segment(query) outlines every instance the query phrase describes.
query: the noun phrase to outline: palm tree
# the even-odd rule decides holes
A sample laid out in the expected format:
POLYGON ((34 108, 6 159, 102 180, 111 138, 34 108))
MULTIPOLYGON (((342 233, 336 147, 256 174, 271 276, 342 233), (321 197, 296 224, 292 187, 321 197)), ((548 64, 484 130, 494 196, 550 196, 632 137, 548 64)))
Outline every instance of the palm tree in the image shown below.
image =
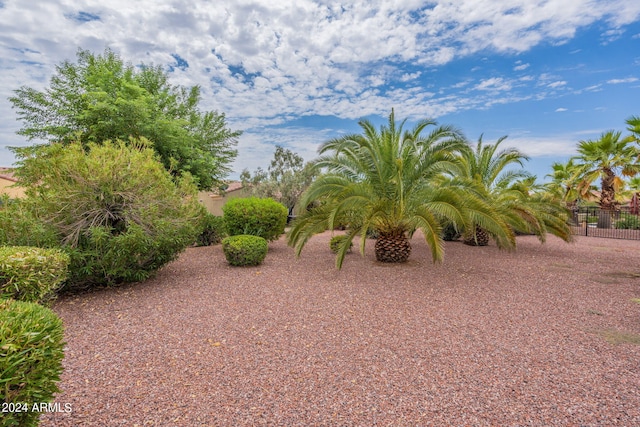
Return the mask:
MULTIPOLYGON (((469 146, 460 152, 459 167, 456 172, 458 178, 473 182, 480 193, 493 207, 516 232, 536 234, 543 242, 548 232, 558 236, 567 241, 571 239, 571 232, 566 222, 568 213, 561 204, 545 194, 540 186, 535 185, 536 177, 522 169, 528 157, 515 148, 499 149, 506 136, 499 138, 495 144, 484 144, 481 135, 475 148, 469 146)), ((488 244, 490 234, 476 223, 463 232, 463 242, 470 245, 481 246, 488 244)))
POLYGON ((630 116, 626 121, 626 122, 628 126, 627 128, 632 134, 631 138, 640 144, 640 116, 630 116))
POLYGON ((552 165, 552 173, 547 175, 553 180, 545 186, 548 192, 562 201, 568 209, 573 210, 577 209, 579 201, 585 199, 591 199, 595 197, 593 192, 594 186, 585 187, 580 185, 580 165, 574 163, 575 158, 571 158, 566 163, 554 162, 552 165))
POLYGON ((436 185, 436 178, 454 167, 455 153, 467 146, 460 132, 449 126, 438 126, 431 120, 421 120, 409 131, 403 130, 406 120, 397 125, 392 109, 387 126, 381 126, 379 131, 367 120, 359 121, 363 134, 353 134, 327 141, 319 149, 320 156, 314 165, 325 172, 311 184, 300 201, 300 206, 308 206, 315 202, 318 206, 299 214, 288 234, 288 241, 299 255, 307 241, 315 234, 330 229, 348 217, 351 225, 336 257, 336 266, 340 267, 354 237, 360 235, 360 250, 364 254, 367 230, 376 230, 378 235, 375 245, 376 259, 383 262, 402 262, 407 260, 411 251, 409 239, 419 228, 431 249, 433 260, 438 261, 443 258, 442 223, 445 218, 456 224, 464 225, 471 220, 492 232, 500 247, 512 247, 516 240, 507 225, 488 203, 476 196, 474 191, 461 185, 436 185), (435 127, 427 134, 422 134, 431 126, 435 127))
POLYGON ((599 139, 582 141, 578 143, 578 154, 576 158, 582 167, 581 174, 582 181, 579 188, 586 188, 599 178, 601 179, 601 191, 599 204, 601 209, 607 211, 613 211, 617 209, 616 192, 621 189, 624 183, 621 176, 634 176, 640 172, 640 164, 638 160, 640 153, 638 149, 630 144, 634 140, 630 137, 621 138, 621 132, 611 130, 602 133, 599 139))

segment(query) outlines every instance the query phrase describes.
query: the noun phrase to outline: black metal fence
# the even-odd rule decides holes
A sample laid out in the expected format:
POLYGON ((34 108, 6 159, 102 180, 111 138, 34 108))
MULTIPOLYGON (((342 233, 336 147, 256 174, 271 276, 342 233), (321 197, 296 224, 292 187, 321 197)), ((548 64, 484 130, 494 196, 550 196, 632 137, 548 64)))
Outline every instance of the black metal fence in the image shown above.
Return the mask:
POLYGON ((640 240, 640 216, 631 212, 627 209, 622 209, 614 212, 602 210, 597 207, 583 207, 574 211, 571 220, 572 231, 574 235, 621 239, 640 240))

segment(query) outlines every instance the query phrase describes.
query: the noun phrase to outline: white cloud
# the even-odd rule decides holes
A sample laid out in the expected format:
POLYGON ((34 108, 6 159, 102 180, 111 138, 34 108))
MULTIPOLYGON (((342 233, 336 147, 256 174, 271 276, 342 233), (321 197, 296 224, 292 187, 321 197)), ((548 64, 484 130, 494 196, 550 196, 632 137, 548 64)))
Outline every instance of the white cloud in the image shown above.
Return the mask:
POLYGON ((568 83, 565 81, 556 81, 547 85, 549 86, 547 87, 555 88, 562 87, 566 85, 568 83))
MULTIPOLYGON (((0 14, 3 30, 0 39, 0 128, 4 143, 19 145, 25 142, 13 134, 18 126, 7 99, 12 90, 24 85, 40 89, 45 87, 56 65, 65 59, 73 60, 78 47, 98 52, 109 46, 126 59, 165 66, 177 62, 172 53, 184 59, 189 66, 171 73, 172 84, 202 86, 202 108, 224 111, 234 128, 248 130, 241 139, 242 148, 256 153, 250 146, 268 148, 268 144, 257 144, 260 127, 287 123, 289 117, 305 115, 333 115, 354 120, 369 114, 383 114, 392 106, 405 106, 408 115, 436 117, 446 113, 521 100, 535 95, 510 92, 533 81, 533 75, 514 79, 481 74, 490 68, 485 62, 472 66, 477 74, 472 82, 464 75, 430 90, 421 80, 429 78, 429 69, 444 65, 458 58, 478 54, 489 55, 495 52, 522 53, 541 43, 562 43, 573 37, 577 31, 599 21, 609 37, 621 33, 621 27, 640 18, 640 2, 629 0, 594 1, 590 0, 512 0, 504 3, 493 0, 425 1, 417 0, 358 0, 342 4, 320 0, 221 0, 217 2, 202 0, 111 0, 107 2, 54 0, 37 2, 6 0, 0 14), (446 88, 436 96, 439 87, 446 88)), ((560 88, 563 77, 547 75, 538 80, 539 87, 560 88)), ((531 64, 518 60, 512 70, 525 71, 531 64)), ((303 148, 313 143, 305 138, 303 148)), ((608 83, 623 83, 614 79, 608 83)))
POLYGON ((564 112, 568 111, 568 109, 566 108, 559 107, 561 108, 558 108, 554 111, 557 112, 564 112))
POLYGON ((638 78, 632 77, 628 78, 620 79, 612 79, 607 81, 608 84, 617 84, 630 83, 638 81, 638 78))
POLYGON ((480 90, 503 91, 507 91, 511 89, 512 85, 510 82, 506 81, 502 78, 492 78, 481 81, 477 86, 476 84, 475 89, 480 90))

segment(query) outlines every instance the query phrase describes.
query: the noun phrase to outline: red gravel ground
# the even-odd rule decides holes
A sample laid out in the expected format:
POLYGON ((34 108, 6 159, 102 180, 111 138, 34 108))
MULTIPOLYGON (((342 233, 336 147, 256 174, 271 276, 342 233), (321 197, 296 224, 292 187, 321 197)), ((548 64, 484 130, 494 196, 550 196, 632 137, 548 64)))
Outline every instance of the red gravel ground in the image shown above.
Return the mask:
POLYGON ((55 402, 70 404, 72 411, 43 414, 41 426, 635 426, 640 423, 640 305, 632 300, 640 297, 640 242, 580 237, 570 245, 551 237, 544 246, 531 236, 519 237, 517 252, 500 251, 494 246, 475 248, 448 241, 444 263, 432 264, 427 245, 416 235, 412 241, 413 251, 409 263, 396 265, 376 263, 371 240, 364 256, 349 254, 341 271, 337 271, 328 244, 330 233, 313 237, 298 260, 282 240, 272 243, 263 266, 237 269, 227 265, 220 246, 190 249, 151 280, 134 285, 61 298, 53 307, 65 321, 67 346, 61 390, 55 402))

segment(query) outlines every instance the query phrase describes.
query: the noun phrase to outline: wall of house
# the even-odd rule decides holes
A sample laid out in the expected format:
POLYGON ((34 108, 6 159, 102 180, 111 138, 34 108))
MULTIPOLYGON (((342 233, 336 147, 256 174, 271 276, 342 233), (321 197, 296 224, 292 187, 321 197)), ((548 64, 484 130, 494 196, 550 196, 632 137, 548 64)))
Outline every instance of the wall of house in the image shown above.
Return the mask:
POLYGON ((234 191, 228 192, 223 196, 222 196, 208 192, 204 192, 202 191, 198 193, 198 198, 201 204, 203 204, 208 211, 214 215, 218 216, 222 216, 223 214, 222 208, 227 201, 234 198, 247 197, 249 196, 249 192, 244 189, 239 189, 234 191))
POLYGON ((17 186, 13 186, 17 183, 15 181, 3 178, 0 178, 0 195, 7 194, 9 197, 16 198, 24 197, 24 189, 17 186))

